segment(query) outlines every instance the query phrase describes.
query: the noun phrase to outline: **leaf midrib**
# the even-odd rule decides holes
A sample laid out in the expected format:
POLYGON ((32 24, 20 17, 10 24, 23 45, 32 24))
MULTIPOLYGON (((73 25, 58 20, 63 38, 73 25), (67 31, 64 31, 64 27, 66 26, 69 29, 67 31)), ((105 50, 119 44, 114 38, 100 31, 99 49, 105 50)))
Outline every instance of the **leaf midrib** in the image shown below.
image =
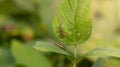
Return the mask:
POLYGON ((77 34, 77 27, 76 22, 77 24, 76 19, 77 11, 79 6, 78 5, 78 4, 80 0, 76 0, 75 5, 74 18, 74 45, 78 45, 75 43, 77 42, 76 38, 77 34))
MULTIPOLYGON (((76 23, 76 18, 77 12, 79 5, 78 5, 81 0, 75 0, 75 6, 74 4, 75 8, 75 9, 74 11, 71 5, 70 0, 67 0, 68 4, 68 5, 70 9, 73 14, 73 19, 74 27, 73 25, 74 30, 73 28, 74 34, 73 33, 74 37, 73 35, 74 39, 74 45, 76 45, 77 40, 76 42, 77 30, 76 26, 77 28, 76 23)), ((65 14, 61 11, 63 17, 65 18, 63 19, 70 23, 72 22, 65 16, 63 15, 65 14)))
POLYGON ((63 9, 61 9, 61 11, 60 11, 62 15, 61 16, 63 16, 63 19, 69 23, 72 24, 74 29, 72 29, 75 32, 73 33, 73 37, 74 39, 73 39, 74 44, 77 44, 77 35, 78 33, 77 33, 78 31, 77 31, 77 24, 78 23, 76 18, 79 16, 80 19, 80 15, 77 16, 77 12, 79 10, 79 4, 82 0, 74 0, 75 1, 75 5, 74 5, 75 9, 73 10, 73 7, 72 8, 71 1, 70 0, 66 0, 67 2, 66 3, 68 4, 68 8, 67 9, 70 9, 72 13, 73 16, 73 21, 71 21, 65 16, 63 12, 63 9), (76 16, 77 16, 77 17, 76 16), (72 23, 73 23, 73 24, 72 23))

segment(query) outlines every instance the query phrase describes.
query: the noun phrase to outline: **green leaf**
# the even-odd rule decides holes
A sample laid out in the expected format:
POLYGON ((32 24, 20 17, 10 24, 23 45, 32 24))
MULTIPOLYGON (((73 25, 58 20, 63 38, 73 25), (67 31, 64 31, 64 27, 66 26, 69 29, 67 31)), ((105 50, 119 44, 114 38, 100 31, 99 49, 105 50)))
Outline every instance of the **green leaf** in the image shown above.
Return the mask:
POLYGON ((70 56, 70 54, 64 50, 60 48, 53 44, 45 42, 39 42, 41 41, 37 42, 35 46, 33 47, 36 49, 40 51, 51 52, 53 52, 65 55, 70 56))
POLYGON ((91 67, 120 67, 120 58, 110 57, 100 57, 102 58, 98 58, 94 65, 91 67))
POLYGON ((15 40, 13 40, 12 43, 12 53, 15 58, 15 60, 17 64, 22 65, 25 67, 52 67, 51 64, 51 63, 46 57, 35 50, 31 47, 26 44, 20 42, 15 40))
POLYGON ((53 27, 56 35, 59 39, 63 41, 67 44, 74 45, 76 44, 77 45, 82 43, 87 40, 90 36, 92 28, 92 17, 91 13, 90 2, 92 0, 63 0, 63 1, 58 10, 57 15, 54 20, 53 27))
POLYGON ((114 48, 96 48, 86 54, 84 55, 83 56, 83 57, 94 56, 109 56, 116 57, 120 58, 120 49, 114 48))
POLYGON ((9 49, 4 48, 0 47, 0 67, 13 67, 15 63, 13 58, 9 49))

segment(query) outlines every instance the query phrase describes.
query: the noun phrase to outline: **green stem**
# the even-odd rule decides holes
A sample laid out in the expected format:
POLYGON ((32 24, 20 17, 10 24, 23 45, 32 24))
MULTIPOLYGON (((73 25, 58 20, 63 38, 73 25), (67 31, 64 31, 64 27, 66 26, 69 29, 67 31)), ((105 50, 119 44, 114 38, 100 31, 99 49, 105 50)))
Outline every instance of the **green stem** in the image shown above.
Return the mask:
POLYGON ((73 67, 76 67, 77 65, 76 56, 77 58, 77 46, 75 44, 74 49, 74 56, 73 67))
POLYGON ((76 64, 74 62, 73 67, 76 67, 76 64))

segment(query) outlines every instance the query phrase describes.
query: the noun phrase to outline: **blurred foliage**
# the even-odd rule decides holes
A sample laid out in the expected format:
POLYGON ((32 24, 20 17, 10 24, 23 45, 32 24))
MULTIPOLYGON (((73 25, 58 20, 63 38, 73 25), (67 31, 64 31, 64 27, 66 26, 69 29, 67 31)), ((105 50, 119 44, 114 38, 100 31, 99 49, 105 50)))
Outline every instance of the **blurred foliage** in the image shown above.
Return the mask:
MULTIPOLYGON (((46 57, 45 57, 41 54, 40 54, 31 47, 25 46, 27 43, 31 42, 30 43, 35 41, 35 40, 47 38, 52 36, 49 34, 48 33, 49 29, 47 24, 45 24, 50 22, 46 21, 43 21, 43 20, 42 16, 44 16, 45 12, 41 17, 41 9, 45 9, 44 8, 42 3, 47 3, 47 0, 46 1, 42 0, 0 0, 0 48, 0 67, 51 67, 52 63, 52 62, 50 63, 48 62, 46 57), (17 46, 17 42, 14 46, 13 42, 11 45, 11 41, 14 39, 18 40, 18 44, 17 46), (21 43, 25 44, 24 46, 23 44, 22 46, 21 43), (12 53, 11 51, 12 48, 12 53), (28 55, 29 54, 31 55, 28 55)), ((45 6, 52 4, 53 3, 49 2, 45 6)), ((44 20, 48 20, 50 19, 46 19, 44 20)), ((46 9, 48 9, 47 7, 46 9)))
POLYGON ((51 62, 47 60, 48 59, 41 54, 36 51, 31 47, 26 44, 20 42, 15 40, 13 40, 11 44, 12 44, 12 53, 15 59, 17 64, 19 64, 19 67, 21 63, 22 67, 24 65, 26 67, 52 67, 51 62))
POLYGON ((120 58, 110 57, 102 57, 104 58, 99 58, 96 62, 92 67, 119 67, 120 62, 120 58))
POLYGON ((1 46, 0 51, 0 67, 8 67, 9 65, 9 67, 14 65, 14 61, 15 62, 12 56, 12 54, 11 54, 9 49, 3 48, 1 46))
MULTIPOLYGON (((45 53, 44 52, 45 56, 40 53, 32 49, 31 46, 33 45, 34 41, 39 40, 51 41, 51 39, 55 40, 56 41, 57 40, 54 36, 52 32, 52 21, 56 12, 57 6, 60 2, 60 0, 0 0, 0 67, 48 67, 43 65, 54 65, 54 67, 71 67, 71 65, 66 58, 61 56, 57 54, 51 53, 45 53), (14 38, 17 44, 11 44, 14 38), (49 60, 50 58, 51 62, 49 64, 49 60), (38 58, 39 57, 39 59, 35 59, 38 58), (27 44, 30 43, 29 45, 27 44), (37 66, 32 66, 35 65, 37 66)), ((93 28, 93 32, 91 38, 85 43, 84 44, 86 45, 80 45, 78 49, 81 55, 81 53, 85 53, 92 49, 96 48, 97 47, 111 47, 120 48, 120 32, 119 15, 120 13, 119 12, 120 8, 117 6, 120 6, 117 1, 118 0, 93 0, 92 7, 93 5, 93 13, 94 17, 93 28)), ((91 60, 92 61, 94 62, 95 57, 90 57, 89 60, 89 62, 83 63, 79 63, 79 65, 83 65, 83 66, 83 67, 90 67, 92 64, 91 60), (87 64, 90 66, 85 66, 87 64)))

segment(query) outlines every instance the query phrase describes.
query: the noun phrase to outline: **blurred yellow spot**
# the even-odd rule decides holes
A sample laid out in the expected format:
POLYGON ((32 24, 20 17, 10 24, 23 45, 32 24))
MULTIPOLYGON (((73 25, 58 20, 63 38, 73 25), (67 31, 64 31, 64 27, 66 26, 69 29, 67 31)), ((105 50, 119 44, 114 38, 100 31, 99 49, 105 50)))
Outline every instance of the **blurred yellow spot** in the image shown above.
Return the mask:
POLYGON ((116 39, 116 43, 120 45, 120 37, 116 39))

